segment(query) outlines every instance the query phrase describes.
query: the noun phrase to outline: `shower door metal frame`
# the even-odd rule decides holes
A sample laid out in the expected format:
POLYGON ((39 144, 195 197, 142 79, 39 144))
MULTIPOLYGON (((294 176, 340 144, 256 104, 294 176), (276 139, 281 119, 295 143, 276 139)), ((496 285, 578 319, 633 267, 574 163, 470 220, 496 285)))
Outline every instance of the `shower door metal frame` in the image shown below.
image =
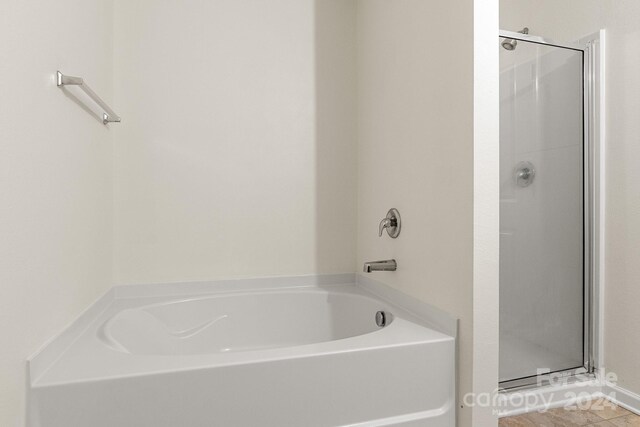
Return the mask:
MULTIPOLYGON (((512 31, 500 30, 498 39, 506 38, 536 44, 582 52, 583 79, 583 268, 583 366, 559 371, 549 372, 570 381, 577 380, 584 376, 593 377, 595 370, 595 342, 594 333, 597 327, 597 320, 594 314, 594 299, 596 295, 595 276, 596 261, 594 257, 597 232, 596 222, 597 210, 595 195, 596 181, 595 147, 593 143, 596 139, 594 127, 598 113, 595 104, 597 61, 596 50, 599 44, 599 40, 595 36, 584 43, 560 43, 544 37, 512 31)), ((550 381, 550 375, 537 376, 537 375, 501 382, 499 386, 501 390, 509 391, 518 389, 535 387, 541 385, 548 385, 550 381)))

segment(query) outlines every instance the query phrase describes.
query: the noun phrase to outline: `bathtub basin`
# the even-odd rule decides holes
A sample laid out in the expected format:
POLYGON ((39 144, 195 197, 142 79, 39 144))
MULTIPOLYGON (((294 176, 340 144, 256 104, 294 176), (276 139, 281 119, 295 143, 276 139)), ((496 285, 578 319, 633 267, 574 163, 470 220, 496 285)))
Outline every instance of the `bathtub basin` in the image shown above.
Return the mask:
POLYGON ((113 293, 94 310, 90 311, 31 361, 31 386, 29 392, 29 424, 34 427, 193 426, 300 426, 402 426, 455 427, 454 383, 455 373, 455 338, 430 324, 429 316, 416 315, 390 300, 377 296, 361 284, 307 284, 308 278, 293 286, 290 279, 277 286, 270 280, 267 287, 256 280, 246 287, 212 283, 196 294, 182 295, 178 289, 164 295, 166 288, 144 287, 136 296, 113 293), (377 311, 386 313, 386 325, 381 328, 376 322, 377 311))
POLYGON ((98 330, 98 337, 110 348, 130 354, 167 355, 202 354, 261 350, 326 342, 372 333, 379 329, 374 318, 379 306, 376 300, 360 295, 343 292, 330 292, 314 289, 246 293, 200 297, 154 304, 122 310, 104 322, 98 330))

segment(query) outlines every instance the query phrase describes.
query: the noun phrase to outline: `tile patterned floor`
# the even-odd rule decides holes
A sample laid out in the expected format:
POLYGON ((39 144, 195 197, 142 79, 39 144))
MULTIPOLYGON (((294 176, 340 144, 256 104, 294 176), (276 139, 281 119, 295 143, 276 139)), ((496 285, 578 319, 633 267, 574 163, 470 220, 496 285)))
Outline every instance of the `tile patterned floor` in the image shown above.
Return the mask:
POLYGON ((517 416, 502 418, 499 423, 499 427, 571 427, 580 426, 603 427, 640 427, 640 416, 634 414, 604 399, 597 399, 590 402, 567 408, 559 408, 550 410, 543 413, 536 412, 517 416))

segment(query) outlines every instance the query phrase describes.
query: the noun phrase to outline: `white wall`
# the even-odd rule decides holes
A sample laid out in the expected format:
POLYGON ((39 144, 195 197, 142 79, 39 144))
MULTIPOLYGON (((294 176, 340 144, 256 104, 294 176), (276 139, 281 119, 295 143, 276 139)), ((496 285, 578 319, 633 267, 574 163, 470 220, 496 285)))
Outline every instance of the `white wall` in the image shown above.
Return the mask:
POLYGON ((526 25, 531 28, 531 32, 560 40, 573 40, 602 28, 606 29, 606 125, 607 129, 605 153, 606 161, 606 234, 605 277, 605 368, 618 374, 620 386, 640 394, 640 327, 640 312, 636 306, 640 297, 640 200, 638 192, 640 173, 635 160, 640 158, 640 145, 638 139, 640 124, 637 118, 640 113, 640 81, 637 77, 640 73, 640 58, 637 54, 637 46, 640 41, 640 32, 637 25, 640 14, 640 3, 634 0, 547 0, 541 1, 501 0, 501 27, 514 29, 526 25))
MULTIPOLYGON (((358 126, 359 138, 358 177, 358 252, 356 269, 361 270, 363 261, 395 258, 398 262, 398 271, 374 273, 376 278, 406 293, 446 310, 460 318, 459 396, 472 390, 473 264, 473 48, 473 2, 427 2, 420 0, 358 0, 358 126), (378 238, 378 223, 392 206, 397 208, 402 216, 402 232, 395 241, 386 234, 378 238)), ((466 407, 459 411, 459 426, 471 426, 471 409, 466 407)))
POLYGON ((0 425, 10 427, 24 425, 25 399, 25 360, 53 335, 58 332, 111 285, 112 221, 112 130, 102 125, 99 119, 83 109, 55 85, 54 75, 57 69, 70 74, 83 76, 105 100, 112 102, 112 56, 113 12, 111 1, 62 0, 53 2, 29 1, 5 1, 0 4, 0 74, 4 79, 0 103, 0 237, 0 389, 0 425))
POLYGON ((617 0, 606 25, 607 33, 607 123, 606 178, 607 182, 606 197, 607 201, 606 224, 605 353, 606 369, 618 373, 620 386, 640 394, 640 321, 640 311, 637 304, 640 299, 640 173, 636 160, 640 159, 640 120, 640 57, 637 53, 637 47, 640 42, 640 32, 638 26, 640 15, 640 3, 632 0, 617 0))
MULTIPOLYGON (((497 392, 499 367, 499 164, 499 56, 495 44, 496 29, 499 25, 499 0, 474 0, 474 106, 473 199, 473 390, 477 398, 489 392, 493 398, 497 392)), ((490 427, 498 424, 496 409, 489 405, 478 405, 473 408, 473 425, 490 427)))
POLYGON ((581 37, 592 33, 603 27, 605 21, 616 3, 624 4, 627 0, 620 1, 616 0, 500 0, 500 28, 513 31, 520 31, 524 26, 528 27, 530 34, 539 35, 560 41, 576 41, 581 37))
POLYGON ((356 149, 354 117, 355 101, 354 6, 352 2, 300 0, 246 1, 227 0, 174 2, 149 0, 134 2, 116 1, 115 92, 125 120, 117 129, 115 163, 116 248, 115 271, 117 283, 193 281, 229 277, 351 272, 355 263, 356 175, 354 167, 356 149))

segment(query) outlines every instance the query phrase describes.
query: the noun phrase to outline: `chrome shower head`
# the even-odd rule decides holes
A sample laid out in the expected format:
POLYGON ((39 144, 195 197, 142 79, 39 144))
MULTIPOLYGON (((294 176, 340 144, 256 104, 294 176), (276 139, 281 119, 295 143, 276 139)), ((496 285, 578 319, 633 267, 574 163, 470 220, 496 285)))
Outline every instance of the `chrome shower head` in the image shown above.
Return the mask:
POLYGON ((517 40, 513 39, 505 39, 501 44, 503 48, 509 51, 515 50, 515 49, 517 45, 517 40))
MULTIPOLYGON (((512 51, 516 49, 517 45, 517 41, 518 40, 506 38, 508 39, 504 39, 504 40, 501 44, 503 48, 509 51, 512 51)), ((529 30, 527 26, 522 30, 518 32, 524 34, 529 34, 529 30)))

